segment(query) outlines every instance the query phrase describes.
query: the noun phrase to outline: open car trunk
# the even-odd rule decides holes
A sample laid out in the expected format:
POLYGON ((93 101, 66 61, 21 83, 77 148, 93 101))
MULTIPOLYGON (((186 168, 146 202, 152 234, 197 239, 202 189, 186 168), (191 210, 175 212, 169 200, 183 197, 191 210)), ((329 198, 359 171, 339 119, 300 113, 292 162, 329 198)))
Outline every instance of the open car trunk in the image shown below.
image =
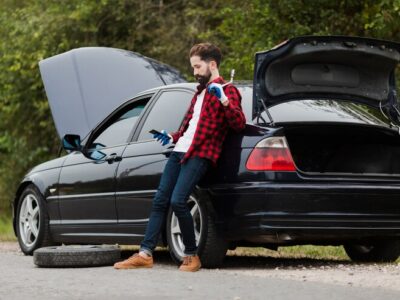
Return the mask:
POLYGON ((391 176, 400 177, 400 135, 396 131, 388 129, 363 125, 347 124, 334 124, 330 125, 324 124, 310 124, 308 125, 288 125, 284 126, 288 144, 295 163, 299 171, 323 175, 336 175, 377 176, 391 176))
POLYGON ((268 108, 295 100, 306 99, 316 99, 323 100, 338 99, 366 105, 383 111, 394 124, 400 124, 395 86, 396 68, 400 61, 400 44, 396 42, 357 37, 335 36, 304 36, 291 39, 269 50, 256 53, 255 59, 253 89, 253 119, 266 107, 268 108))

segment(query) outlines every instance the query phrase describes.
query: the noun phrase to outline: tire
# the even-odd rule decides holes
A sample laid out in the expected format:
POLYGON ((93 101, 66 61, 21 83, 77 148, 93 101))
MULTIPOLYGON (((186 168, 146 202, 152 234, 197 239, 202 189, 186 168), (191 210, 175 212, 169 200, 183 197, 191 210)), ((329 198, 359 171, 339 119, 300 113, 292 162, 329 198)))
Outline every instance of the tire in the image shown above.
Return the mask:
MULTIPOLYGON (((201 260, 202 266, 208 268, 213 268, 221 266, 225 257, 229 245, 225 239, 218 234, 213 220, 210 214, 208 213, 206 205, 195 195, 191 195, 188 201, 188 205, 194 220, 196 240, 196 243, 198 247, 198 254, 201 260)), ((177 217, 176 217, 171 208, 170 207, 166 221, 166 230, 168 249, 173 260, 178 264, 182 264, 184 253, 184 247, 180 230, 177 217)))
POLYGON ((381 241, 369 244, 352 244, 344 245, 344 248, 347 254, 353 261, 358 262, 395 262, 400 255, 400 241, 394 240, 389 241, 381 241))
POLYGON ((16 230, 19 244, 22 252, 26 255, 32 255, 35 250, 42 247, 53 245, 51 238, 49 227, 49 219, 44 198, 35 186, 31 184, 26 187, 20 196, 17 207, 16 220, 16 230))
POLYGON ((40 267, 86 267, 105 266, 112 265, 121 259, 121 251, 118 246, 110 245, 70 245, 66 246, 56 246, 46 247, 35 250, 33 256, 34 260, 34 264, 40 267))

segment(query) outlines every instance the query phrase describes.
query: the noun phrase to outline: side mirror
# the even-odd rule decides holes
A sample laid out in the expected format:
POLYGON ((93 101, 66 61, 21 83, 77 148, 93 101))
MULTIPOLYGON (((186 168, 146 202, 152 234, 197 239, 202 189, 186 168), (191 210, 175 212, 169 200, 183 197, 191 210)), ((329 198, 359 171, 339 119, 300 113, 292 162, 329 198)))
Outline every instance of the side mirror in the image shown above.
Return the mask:
POLYGON ((97 160, 95 161, 102 160, 105 156, 106 158, 106 154, 104 152, 97 150, 91 150, 86 153, 83 153, 85 156, 93 160, 97 160))
POLYGON ((83 153, 87 158, 98 161, 103 159, 106 155, 105 153, 99 150, 100 149, 101 149, 107 146, 100 143, 93 143, 92 145, 91 143, 90 149, 86 149, 83 153))
POLYGON ((96 144, 94 149, 86 150, 82 148, 81 142, 80 135, 66 134, 62 140, 62 145, 65 150, 76 151, 82 152, 83 155, 88 158, 97 161, 102 160, 107 155, 103 152, 95 149, 103 147, 104 145, 100 144, 96 144))
POLYGON ((81 151, 82 149, 81 143, 81 139, 79 135, 68 134, 64 136, 62 140, 62 145, 65 150, 77 151, 81 151))

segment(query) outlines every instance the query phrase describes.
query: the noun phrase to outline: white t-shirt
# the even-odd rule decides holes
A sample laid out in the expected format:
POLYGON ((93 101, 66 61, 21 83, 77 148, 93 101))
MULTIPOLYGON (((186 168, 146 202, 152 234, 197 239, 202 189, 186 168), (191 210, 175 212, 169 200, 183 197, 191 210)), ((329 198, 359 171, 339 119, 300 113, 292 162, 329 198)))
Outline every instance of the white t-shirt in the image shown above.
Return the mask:
POLYGON ((197 97, 192 117, 190 121, 187 129, 184 133, 179 139, 175 146, 174 151, 177 152, 187 152, 192 143, 197 126, 199 120, 206 89, 204 89, 197 97))

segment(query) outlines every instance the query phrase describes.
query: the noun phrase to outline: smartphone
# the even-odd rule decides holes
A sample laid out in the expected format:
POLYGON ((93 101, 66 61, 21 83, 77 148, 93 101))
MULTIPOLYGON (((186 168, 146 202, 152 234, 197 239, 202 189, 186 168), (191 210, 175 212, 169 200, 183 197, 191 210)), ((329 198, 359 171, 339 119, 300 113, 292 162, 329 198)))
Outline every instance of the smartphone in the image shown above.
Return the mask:
POLYGON ((154 134, 162 134, 160 135, 164 134, 154 129, 153 129, 149 131, 149 133, 154 134))

